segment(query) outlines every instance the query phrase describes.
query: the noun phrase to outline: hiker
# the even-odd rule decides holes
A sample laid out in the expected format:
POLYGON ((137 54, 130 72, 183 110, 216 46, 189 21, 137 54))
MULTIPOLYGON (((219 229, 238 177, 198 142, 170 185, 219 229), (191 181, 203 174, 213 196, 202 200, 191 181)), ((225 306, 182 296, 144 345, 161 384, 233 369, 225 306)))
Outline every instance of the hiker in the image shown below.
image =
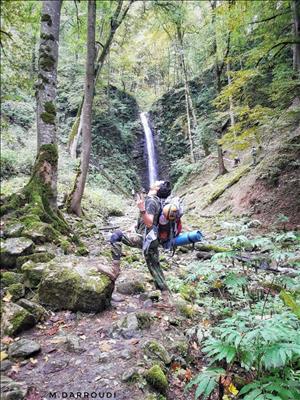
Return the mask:
POLYGON ((252 159, 253 159, 252 165, 255 166, 256 166, 257 162, 257 151, 255 146, 253 146, 251 150, 252 159))
POLYGON ((159 253, 158 249, 159 241, 157 237, 157 229, 161 212, 161 201, 171 195, 171 186, 169 181, 156 181, 151 187, 144 201, 143 195, 137 195, 136 204, 140 212, 137 225, 134 233, 126 233, 118 230, 113 233, 110 239, 112 250, 113 266, 114 270, 119 270, 120 266, 120 260, 122 252, 122 243, 123 243, 131 247, 137 247, 143 249, 143 253, 146 261, 147 266, 153 278, 156 288, 166 293, 168 289, 163 272, 160 265, 159 258, 159 253))

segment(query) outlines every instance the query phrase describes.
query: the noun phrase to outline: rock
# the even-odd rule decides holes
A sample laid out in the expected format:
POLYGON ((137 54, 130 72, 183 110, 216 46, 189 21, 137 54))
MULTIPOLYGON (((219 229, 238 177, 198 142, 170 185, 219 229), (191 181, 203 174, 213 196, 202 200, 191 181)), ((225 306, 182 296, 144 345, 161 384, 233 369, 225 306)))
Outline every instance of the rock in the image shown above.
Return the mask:
POLYGON ((32 261, 35 263, 44 263, 48 262, 54 258, 55 256, 54 254, 45 252, 39 252, 26 256, 18 257, 16 265, 17 265, 17 268, 19 268, 28 261, 32 261))
POLYGON ((33 355, 37 353, 41 350, 41 348, 39 344, 32 340, 25 339, 21 339, 9 345, 8 353, 10 357, 15 358, 28 358, 33 355))
POLYGON ((22 265, 21 270, 24 275, 24 277, 25 285, 30 288, 36 288, 39 284, 42 278, 46 272, 49 268, 49 265, 45 263, 37 263, 37 264, 32 261, 27 261, 26 263, 22 265))
POLYGON ((181 357, 186 357, 188 353, 189 344, 187 340, 181 340, 174 342, 172 346, 172 351, 179 353, 181 357))
POLYGON ((24 279, 22 274, 17 273, 10 271, 2 271, 0 272, 1 282, 1 287, 5 288, 13 284, 20 283, 22 283, 24 279))
POLYGON ((186 317, 187 318, 191 318, 195 315, 195 311, 192 305, 188 304, 186 301, 182 300, 177 300, 176 303, 176 307, 182 316, 186 317))
POLYGON ((149 329, 153 321, 153 318, 149 313, 145 312, 139 312, 135 314, 138 320, 138 328, 141 329, 149 329))
POLYGON ((148 384, 161 393, 164 394, 166 393, 168 386, 168 382, 166 377, 164 373, 159 365, 155 365, 147 371, 145 375, 146 381, 147 379, 148 384))
POLYGON ((3 360, 2 362, 1 360, 0 367, 0 371, 3 372, 8 370, 13 365, 12 361, 8 360, 3 360))
POLYGON ((248 222, 247 227, 250 228, 257 228, 262 226, 262 222, 258 220, 250 220, 252 221, 248 222))
POLYGON ((13 224, 7 227, 4 232, 4 236, 8 238, 19 237, 22 235, 22 232, 24 228, 24 225, 19 223, 15 223, 17 224, 13 224))
POLYGON ((1 329, 4 334, 10 336, 14 335, 24 330, 31 328, 35 324, 35 320, 34 316, 22 307, 12 302, 2 303, 2 308, 1 329))
POLYGON ((23 230, 22 235, 31 239, 34 243, 39 244, 43 244, 43 243, 52 241, 56 239, 56 235, 55 231, 51 225, 47 223, 41 222, 36 223, 32 228, 27 228, 23 230))
POLYGON ((35 320, 36 323, 43 319, 47 312, 44 307, 32 301, 30 301, 27 299, 21 299, 16 303, 25 309, 31 314, 34 316, 35 320))
POLYGON ((98 312, 104 310, 109 305, 114 286, 113 281, 106 275, 97 271, 98 264, 104 259, 91 259, 83 257, 78 257, 64 256, 62 257, 57 257, 48 263, 44 265, 44 269, 38 289, 38 294, 40 302, 56 310, 61 310, 65 309, 73 311, 92 312, 98 312))
POLYGON ((145 290, 144 283, 139 280, 134 280, 130 281, 126 281, 120 282, 117 284, 117 288, 116 288, 119 293, 126 295, 130 295, 137 294, 145 292, 145 290))
POLYGON ((24 383, 20 383, 16 382, 9 378, 5 376, 1 375, 0 384, 1 400, 23 400, 26 395, 27 391, 27 387, 24 383))
POLYGON ((161 291, 159 290, 154 290, 156 291, 151 291, 148 296, 150 300, 151 299, 153 301, 159 301, 159 300, 161 296, 161 291))
POLYGON ((121 380, 124 382, 131 382, 129 383, 135 382, 139 380, 140 376, 139 370, 136 368, 129 368, 128 370, 123 373, 121 380))
POLYGON ((14 302, 18 300, 23 297, 24 297, 25 293, 25 288, 23 284, 21 283, 16 283, 8 286, 6 290, 8 292, 12 295, 12 301, 14 302))
POLYGON ((1 267, 6 268, 15 267, 17 259, 20 256, 27 255, 33 252, 34 246, 33 241, 27 238, 23 237, 17 238, 11 238, 4 240, 1 244, 1 267))
POLYGON ((144 343, 143 348, 145 355, 149 357, 150 359, 158 362, 167 365, 171 363, 171 358, 168 352, 164 347, 164 346, 155 340, 149 340, 144 343))
POLYGON ((84 352, 85 350, 82 346, 82 340, 80 340, 80 338, 75 335, 67 335, 65 340, 66 348, 69 352, 71 352, 79 354, 84 352))

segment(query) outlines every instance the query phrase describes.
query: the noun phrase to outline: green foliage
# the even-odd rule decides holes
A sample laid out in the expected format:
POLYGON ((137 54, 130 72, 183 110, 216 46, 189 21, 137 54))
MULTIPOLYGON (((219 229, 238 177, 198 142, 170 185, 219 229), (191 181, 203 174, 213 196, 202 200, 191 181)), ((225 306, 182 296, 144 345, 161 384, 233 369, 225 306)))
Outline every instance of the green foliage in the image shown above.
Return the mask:
POLYGON ((187 390, 193 386, 193 385, 197 385, 197 388, 195 394, 195 399, 198 399, 201 395, 201 399, 205 400, 209 398, 214 389, 217 387, 220 376, 224 374, 225 372, 223 369, 219 368, 209 368, 203 372, 198 375, 195 379, 192 379, 185 389, 187 390))

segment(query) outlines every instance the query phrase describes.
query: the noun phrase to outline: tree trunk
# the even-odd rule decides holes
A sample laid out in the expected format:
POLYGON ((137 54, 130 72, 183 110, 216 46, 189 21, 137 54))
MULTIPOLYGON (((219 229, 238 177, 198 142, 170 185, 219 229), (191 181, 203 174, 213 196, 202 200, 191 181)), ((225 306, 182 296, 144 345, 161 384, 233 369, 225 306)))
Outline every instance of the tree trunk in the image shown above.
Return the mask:
POLYGON ((56 144, 56 108, 55 104, 57 83, 57 73, 58 51, 59 35, 60 15, 62 0, 45 0, 43 3, 41 18, 41 26, 39 52, 38 75, 38 81, 36 94, 37 104, 37 148, 38 152, 37 159, 38 161, 41 157, 40 151, 45 152, 47 148, 50 154, 41 158, 47 158, 47 164, 44 164, 44 171, 39 177, 41 184, 45 185, 49 188, 48 195, 48 199, 51 207, 56 209, 57 195, 57 156, 50 156, 57 153, 56 144))
POLYGON ((300 42, 299 44, 300 36, 300 0, 293 0, 291 3, 292 10, 293 16, 293 33, 295 37, 296 38, 294 39, 299 41, 293 45, 293 69, 299 73, 300 73, 300 42))
MULTIPOLYGON (((215 0, 211 2, 212 12, 212 24, 214 29, 213 46, 213 54, 215 54, 215 63, 214 67, 216 82, 216 86, 218 95, 221 91, 221 76, 222 70, 219 66, 218 58, 217 53, 217 39, 215 23, 215 10, 217 5, 217 1, 215 0)), ((219 175, 223 175, 227 173, 228 172, 225 167, 224 163, 222 146, 219 144, 217 144, 218 155, 219 175)), ((220 128, 218 135, 218 139, 221 139, 222 135, 222 132, 220 128)))
MULTIPOLYGON (((118 28, 126 16, 133 1, 131 0, 128 4, 121 17, 120 18, 120 14, 122 9, 123 0, 119 0, 117 7, 111 20, 111 27, 109 35, 105 43, 102 48, 98 48, 96 59, 95 74, 95 86, 111 46, 113 38, 118 28)), ((77 146, 81 132, 82 122, 81 120, 82 110, 80 110, 80 115, 76 117, 69 136, 69 145, 70 153, 73 158, 76 158, 76 154, 77 146)), ((84 101, 84 95, 79 106, 81 107, 84 101)))
POLYGON ((94 94, 95 74, 94 68, 95 60, 95 31, 96 9, 96 4, 95 0, 89 0, 88 5, 88 21, 87 44, 87 53, 86 70, 85 87, 84 102, 82 110, 82 130, 83 136, 82 145, 81 160, 78 174, 77 174, 73 190, 70 196, 69 205, 69 211, 73 212, 79 216, 82 214, 81 207, 81 201, 83 194, 87 176, 89 164, 91 148, 91 130, 92 114, 93 92, 94 94))
POLYGON ((192 131, 195 131, 197 128, 197 120, 191 96, 190 91, 188 80, 187 71, 184 54, 183 35, 181 29, 177 24, 177 37, 179 45, 180 63, 184 81, 185 92, 186 106, 187 112, 188 134, 190 149, 191 163, 195 163, 194 147, 193 140, 193 136, 192 131), (191 126, 190 115, 190 111, 192 115, 193 125, 193 129, 191 126))
MULTIPOLYGON (((235 124, 235 120, 234 109, 232 96, 229 96, 229 109, 230 123, 233 128, 235 124)), ((230 75, 230 70, 231 72, 230 65, 230 64, 231 63, 227 62, 227 75, 228 85, 229 87, 232 83, 230 75)))

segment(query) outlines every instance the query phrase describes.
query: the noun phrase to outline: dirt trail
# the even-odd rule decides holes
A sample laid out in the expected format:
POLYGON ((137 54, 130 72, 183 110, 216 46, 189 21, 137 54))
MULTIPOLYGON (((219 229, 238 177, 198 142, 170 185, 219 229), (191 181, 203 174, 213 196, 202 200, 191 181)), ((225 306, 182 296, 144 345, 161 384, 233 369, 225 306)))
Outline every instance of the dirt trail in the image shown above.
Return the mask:
MULTIPOLYGON (((42 351, 32 359, 17 363, 7 374, 18 382, 22 381, 32 388, 27 396, 29 400, 44 398, 111 398, 122 400, 163 399, 142 378, 133 384, 124 381, 133 367, 140 376, 155 362, 145 355, 143 348, 147 340, 156 340, 167 349, 172 360, 165 369, 169 382, 169 388, 165 398, 178 400, 192 398, 190 394, 183 394, 183 389, 191 373, 201 361, 195 343, 188 341, 184 333, 189 327, 198 323, 181 315, 173 308, 162 308, 162 302, 153 302, 148 295, 155 288, 150 281, 150 274, 139 256, 141 251, 124 248, 127 255, 122 262, 122 271, 117 283, 132 282, 137 279, 143 279, 146 287, 145 293, 126 295, 119 295, 122 301, 112 301, 111 307, 103 313, 95 314, 72 313, 68 311, 52 313, 47 320, 29 331, 23 333, 21 338, 30 338, 40 343, 42 351), (126 317, 139 315, 143 311, 147 317, 151 317, 149 326, 139 329, 127 322, 127 329, 115 327, 126 317), (193 354, 193 364, 188 366, 182 355, 181 345, 185 348, 185 356, 193 354), (134 255, 135 262, 128 262, 128 255, 134 255)), ((119 225, 121 230, 133 225, 136 212, 130 207, 126 216, 111 218, 110 224, 119 225)), ((195 256, 189 255, 178 255, 170 261, 171 268, 164 273, 177 275, 178 266, 182 267, 189 258, 195 256)), ((86 242, 92 254, 109 250, 109 245, 103 245, 103 239, 88 238, 86 242)), ((104 231, 100 234, 107 237, 109 231, 104 231)))

